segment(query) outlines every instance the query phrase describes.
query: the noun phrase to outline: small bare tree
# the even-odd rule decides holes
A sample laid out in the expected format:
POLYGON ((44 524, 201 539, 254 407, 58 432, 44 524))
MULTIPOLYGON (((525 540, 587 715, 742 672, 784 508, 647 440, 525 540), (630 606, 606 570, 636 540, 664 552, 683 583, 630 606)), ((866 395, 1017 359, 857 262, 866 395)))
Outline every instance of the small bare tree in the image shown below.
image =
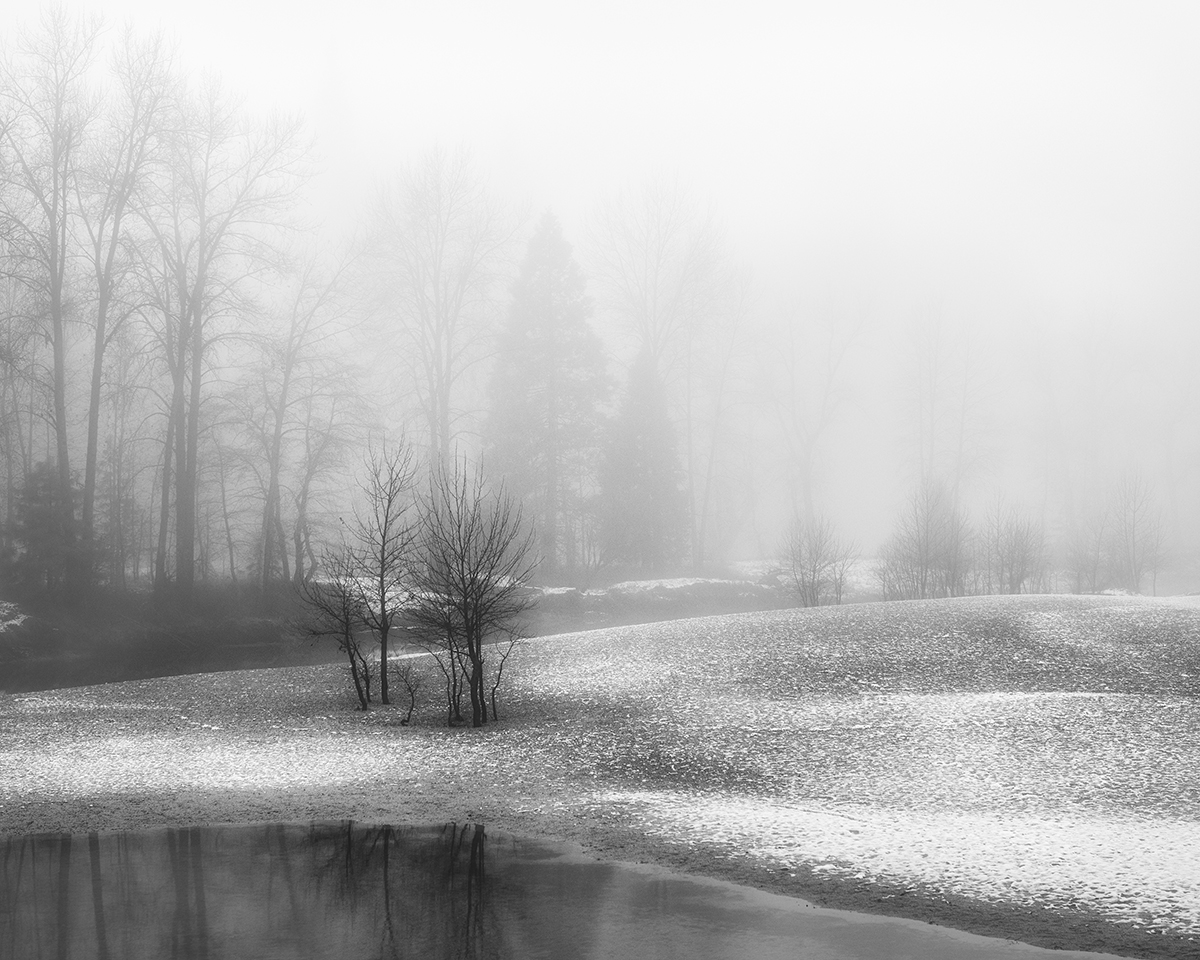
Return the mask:
POLYGON ((1045 537, 1041 523, 998 499, 986 517, 980 539, 980 562, 983 588, 987 593, 1015 594, 1034 589, 1041 583, 1046 565, 1045 537))
POLYGON ((356 512, 354 530, 358 543, 356 581, 360 594, 360 615, 364 624, 371 628, 379 638, 380 660, 380 694, 382 703, 389 704, 388 665, 388 646, 390 633, 404 602, 405 580, 409 570, 415 529, 412 513, 416 472, 412 448, 403 440, 389 450, 373 450, 368 454, 366 478, 362 486, 366 505, 356 512))
POLYGON ((1076 593, 1097 593, 1106 586, 1107 566, 1108 517, 1104 511, 1097 511, 1075 519, 1068 532, 1066 547, 1067 567, 1072 579, 1072 590, 1076 593))
MULTIPOLYGON (((488 699, 485 688, 485 645, 501 636, 512 642, 521 632, 523 616, 533 604, 533 594, 524 587, 537 565, 532 529, 524 522, 519 505, 503 488, 489 490, 481 473, 471 470, 463 460, 457 458, 449 468, 435 470, 420 503, 416 553, 408 617, 414 634, 429 646, 440 646, 449 665, 448 696, 456 673, 461 670, 470 697, 472 726, 479 727, 488 721, 488 699)), ((494 720, 495 692, 493 688, 492 703, 494 720)))
POLYGON ((827 518, 820 517, 809 523, 796 518, 789 531, 784 544, 785 559, 791 580, 803 606, 818 606, 829 602, 840 603, 844 593, 847 576, 857 555, 855 546, 838 535, 833 525, 827 518))
POLYGON ((943 484, 925 480, 914 493, 900 516, 894 533, 885 545, 876 573, 886 599, 919 599, 960 596, 966 593, 972 560, 972 534, 965 516, 943 484))
POLYGON ((1165 556, 1165 536, 1160 514, 1155 506, 1151 487, 1137 471, 1123 475, 1112 489, 1106 508, 1095 508, 1071 526, 1067 544, 1067 563, 1073 577, 1074 592, 1099 592, 1110 588, 1139 593, 1147 574, 1151 576, 1152 590, 1157 590, 1157 577, 1165 556))
POLYGON ((297 583, 296 588, 309 613, 306 629, 311 637, 332 637, 348 659, 352 679, 361 709, 368 710, 371 698, 371 667, 355 631, 362 622, 362 593, 358 579, 359 560, 350 549, 344 548, 338 551, 326 553, 321 562, 323 576, 297 583))
POLYGON ((1138 471, 1130 471, 1120 478, 1113 492, 1110 511, 1111 522, 1110 529, 1110 579, 1113 585, 1132 592, 1139 592, 1148 570, 1154 568, 1157 580, 1158 557, 1153 556, 1161 547, 1161 525, 1150 485, 1138 471))

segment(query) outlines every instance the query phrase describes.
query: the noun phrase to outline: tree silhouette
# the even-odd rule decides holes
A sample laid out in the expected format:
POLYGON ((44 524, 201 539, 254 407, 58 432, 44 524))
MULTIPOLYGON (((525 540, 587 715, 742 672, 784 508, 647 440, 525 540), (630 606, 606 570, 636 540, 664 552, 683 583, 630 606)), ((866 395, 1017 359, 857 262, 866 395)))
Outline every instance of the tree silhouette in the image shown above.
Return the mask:
POLYGON ((662 385, 651 352, 643 350, 632 368, 626 391, 611 431, 601 477, 604 555, 606 562, 629 566, 644 572, 661 572, 680 562, 686 545, 688 522, 686 498, 681 486, 682 474, 678 460, 675 434, 669 419, 662 385))
POLYGON ((608 391, 601 342, 588 324, 593 305, 585 292, 585 281, 555 216, 546 213, 530 243, 513 289, 509 314, 491 380, 490 411, 486 426, 486 460, 490 473, 503 477, 510 492, 521 501, 537 528, 544 573, 551 576, 561 568, 572 569, 580 556, 588 531, 585 517, 586 503, 594 482, 601 416, 598 406, 608 391))

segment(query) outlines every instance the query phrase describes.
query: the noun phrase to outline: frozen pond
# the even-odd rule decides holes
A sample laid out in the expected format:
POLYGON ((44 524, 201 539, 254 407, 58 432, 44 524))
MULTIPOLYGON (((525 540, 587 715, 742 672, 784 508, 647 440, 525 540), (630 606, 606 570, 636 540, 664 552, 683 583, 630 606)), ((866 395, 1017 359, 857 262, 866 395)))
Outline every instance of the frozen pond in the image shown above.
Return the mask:
POLYGON ((1100 956, 1040 949, 901 920, 813 908, 804 903, 722 883, 673 875, 661 870, 592 861, 552 845, 493 834, 478 825, 412 828, 341 823, 173 829, 84 835, 45 835, 0 841, 0 956, 36 960, 44 958, 308 958, 607 958, 732 958, 905 958, 969 960, 1100 956))

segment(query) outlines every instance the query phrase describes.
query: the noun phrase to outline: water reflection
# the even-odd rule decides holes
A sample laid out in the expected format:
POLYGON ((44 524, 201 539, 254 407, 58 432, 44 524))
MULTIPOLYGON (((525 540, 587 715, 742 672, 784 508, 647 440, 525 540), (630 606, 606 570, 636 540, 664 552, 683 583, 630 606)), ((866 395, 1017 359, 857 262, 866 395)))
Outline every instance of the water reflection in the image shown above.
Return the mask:
MULTIPOLYGON (((513 956, 506 929, 519 918, 520 876, 504 899, 490 896, 487 849, 498 845, 479 824, 420 829, 324 823, 309 825, 196 828, 80 836, 38 836, 0 841, 0 956, 17 958, 114 957, 195 958, 249 956, 267 958, 440 956, 490 959, 513 956)), ((502 864, 515 865, 530 853, 499 841, 502 864)))
POLYGON ((0 840, 0 957, 16 960, 141 960, 259 960, 391 960, 395 958, 452 958, 456 960, 619 958, 790 958, 918 957, 922 960, 1066 956, 886 918, 862 918, 733 887, 573 857, 551 845, 487 833, 481 824, 409 829, 347 822, 177 829, 78 836, 38 836, 0 840))

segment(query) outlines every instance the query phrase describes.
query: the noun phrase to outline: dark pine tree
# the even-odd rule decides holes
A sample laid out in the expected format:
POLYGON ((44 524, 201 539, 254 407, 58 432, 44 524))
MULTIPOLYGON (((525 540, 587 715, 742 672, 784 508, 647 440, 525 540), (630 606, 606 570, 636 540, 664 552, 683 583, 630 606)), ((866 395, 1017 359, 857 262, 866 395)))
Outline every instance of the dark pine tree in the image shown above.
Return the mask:
POLYGON ((592 307, 585 291, 585 281, 556 218, 547 212, 530 242, 516 282, 490 385, 490 407, 485 429, 485 461, 489 475, 502 479, 535 527, 543 574, 552 578, 563 571, 570 572, 584 553, 589 532, 588 511, 595 487, 601 422, 600 405, 609 391, 602 346, 589 324, 592 307))
POLYGON ((7 574, 16 587, 31 598, 64 598, 70 584, 80 582, 79 577, 87 568, 87 552, 77 539, 74 519, 65 504, 72 503, 75 490, 63 490, 55 464, 49 461, 36 465, 20 492, 16 508, 14 540, 20 546, 7 574))
POLYGON ((683 474, 678 457, 675 433, 669 419, 664 391, 652 354, 644 348, 631 369, 626 391, 610 432, 601 478, 604 556, 607 562, 646 574, 662 574, 682 561, 688 530, 687 502, 682 484, 683 474))

